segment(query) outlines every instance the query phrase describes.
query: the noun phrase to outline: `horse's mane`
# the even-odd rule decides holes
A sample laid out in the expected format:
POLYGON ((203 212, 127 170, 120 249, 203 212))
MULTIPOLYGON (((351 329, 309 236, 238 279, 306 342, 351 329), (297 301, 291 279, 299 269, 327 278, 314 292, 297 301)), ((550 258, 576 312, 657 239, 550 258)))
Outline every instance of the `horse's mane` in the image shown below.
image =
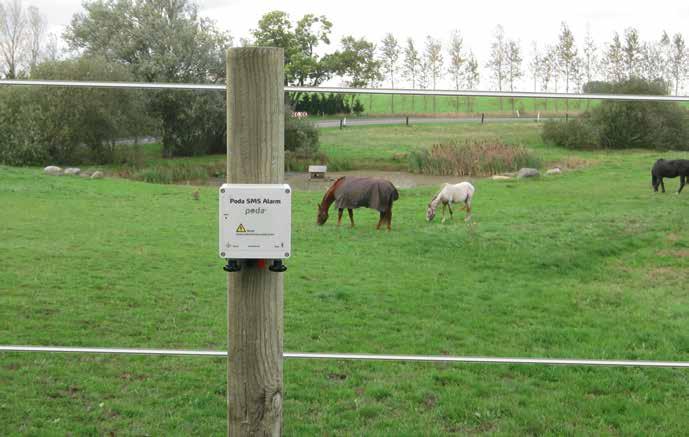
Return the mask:
POLYGON ((335 181, 326 191, 321 202, 321 204, 324 208, 326 204, 328 207, 330 203, 326 203, 328 198, 334 199, 334 192, 338 186, 342 183, 345 177, 346 176, 342 176, 335 180, 335 181))
POLYGON ((335 180, 335 181, 326 192, 324 197, 331 193, 334 193, 334 190, 341 184, 345 177, 346 176, 342 176, 335 180))

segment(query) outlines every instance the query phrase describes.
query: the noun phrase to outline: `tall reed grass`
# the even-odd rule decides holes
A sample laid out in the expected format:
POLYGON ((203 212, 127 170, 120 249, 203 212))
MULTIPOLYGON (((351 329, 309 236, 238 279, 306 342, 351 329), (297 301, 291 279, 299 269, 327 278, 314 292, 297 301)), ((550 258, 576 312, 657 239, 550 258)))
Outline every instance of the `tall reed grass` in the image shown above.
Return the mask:
POLYGON ((503 144, 500 140, 466 140, 464 141, 456 141, 446 144, 436 144, 427 149, 417 150, 409 154, 409 171, 429 175, 454 176, 486 176, 515 171, 523 167, 542 167, 541 159, 535 156, 525 146, 503 144))
POLYGON ((185 182, 204 182, 213 177, 223 177, 225 170, 225 162, 210 163, 206 164, 177 162, 173 161, 169 163, 162 163, 142 168, 136 168, 126 169, 120 172, 120 176, 151 183, 170 184, 185 182))

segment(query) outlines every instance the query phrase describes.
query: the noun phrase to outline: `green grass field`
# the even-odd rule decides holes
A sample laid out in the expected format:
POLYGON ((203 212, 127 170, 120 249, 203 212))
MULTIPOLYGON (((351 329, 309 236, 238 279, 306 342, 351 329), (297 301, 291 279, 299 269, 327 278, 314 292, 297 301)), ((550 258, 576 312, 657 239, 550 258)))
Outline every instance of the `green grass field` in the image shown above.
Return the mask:
POLYGON ((563 99, 549 99, 517 98, 513 99, 507 98, 481 97, 464 97, 436 96, 419 96, 397 95, 393 97, 389 95, 359 95, 359 99, 364 107, 364 116, 399 115, 445 115, 474 116, 481 113, 485 113, 490 116, 513 116, 513 102, 514 110, 518 110, 521 116, 535 117, 540 112, 542 116, 551 115, 564 115, 568 106, 570 114, 576 114, 598 104, 598 100, 589 102, 572 99, 567 102, 563 99))
MULTIPOLYGON (((367 210, 356 211, 357 227, 315 226, 315 207, 321 193, 296 192, 293 199, 293 257, 289 260, 285 293, 285 351, 511 356, 608 359, 689 360, 689 214, 689 194, 652 194, 649 169, 659 152, 573 153, 540 145, 534 132, 524 131, 521 139, 548 159, 584 159, 589 164, 558 176, 526 181, 475 180, 474 222, 426 223, 422 215, 434 188, 403 189, 394 210, 393 232, 374 231, 377 214, 367 210)), ((39 169, 0 168, 0 344, 209 349, 226 348, 226 278, 217 255, 217 193, 214 187, 201 187, 199 201, 192 200, 193 187, 149 184, 121 179, 90 180, 42 175, 39 169)), ((453 365, 287 360, 285 364, 284 422, 286 435, 406 435, 473 434, 684 435, 689 395, 689 373, 685 370, 618 368, 576 368, 504 365, 453 365)), ((226 422, 226 367, 223 359, 62 355, 0 353, 0 420, 3 435, 131 434, 136 435, 223 435, 226 422)), ((397 127, 324 132, 324 147, 347 146, 363 158, 398 143, 397 127)), ((414 133, 399 148, 415 147, 414 133)), ((421 143, 435 135, 419 133, 421 143)), ((674 192, 678 180, 665 183, 674 192)))
POLYGON ((508 144, 529 146, 547 161, 553 162, 571 157, 588 157, 588 154, 545 147, 540 137, 541 124, 526 122, 519 123, 471 124, 467 123, 453 124, 419 124, 408 126, 398 125, 356 126, 345 129, 329 128, 320 130, 321 151, 325 153, 337 169, 343 162, 353 169, 407 170, 407 155, 412 150, 428 147, 434 144, 448 143, 454 140, 472 139, 499 140, 508 144))

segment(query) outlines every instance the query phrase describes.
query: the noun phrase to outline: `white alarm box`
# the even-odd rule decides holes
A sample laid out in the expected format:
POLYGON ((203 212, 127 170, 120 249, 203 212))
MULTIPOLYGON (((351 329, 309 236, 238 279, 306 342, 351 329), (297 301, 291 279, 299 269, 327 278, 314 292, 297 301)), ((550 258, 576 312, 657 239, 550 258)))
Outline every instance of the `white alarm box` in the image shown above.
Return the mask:
POLYGON ((291 187, 286 184, 222 184, 219 193, 219 256, 225 259, 282 259, 289 258, 291 254, 291 187))

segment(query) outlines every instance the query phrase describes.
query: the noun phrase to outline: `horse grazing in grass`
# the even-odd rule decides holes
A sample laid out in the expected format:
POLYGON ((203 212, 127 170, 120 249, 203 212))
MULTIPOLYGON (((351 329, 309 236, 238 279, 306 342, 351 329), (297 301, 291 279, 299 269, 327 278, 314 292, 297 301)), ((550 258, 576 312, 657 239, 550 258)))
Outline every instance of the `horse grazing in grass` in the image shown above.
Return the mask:
POLYGON ((673 178, 680 176, 680 185, 677 194, 681 193, 687 178, 689 178, 689 160, 670 160, 658 159, 652 167, 652 185, 655 192, 658 192, 658 186, 660 185, 664 194, 665 190, 663 179, 664 177, 673 178))
POLYGON ((464 221, 470 220, 471 216, 471 204, 475 189, 471 183, 467 182, 462 182, 457 184, 445 184, 440 192, 434 196, 428 205, 426 213, 426 218, 429 222, 434 219, 438 205, 442 203, 442 223, 445 223, 445 207, 449 209, 451 219, 453 214, 450 204, 464 202, 462 209, 466 209, 467 214, 464 221))
POLYGON ((326 192, 321 202, 318 206, 317 224, 322 225, 327 221, 330 205, 334 202, 338 210, 338 227, 341 223, 343 210, 347 208, 352 227, 354 226, 353 209, 361 207, 366 207, 380 211, 380 218, 376 229, 380 229, 382 224, 387 223, 387 230, 391 229, 392 210, 393 202, 399 198, 399 193, 393 184, 386 180, 376 178, 347 176, 338 178, 326 192))

